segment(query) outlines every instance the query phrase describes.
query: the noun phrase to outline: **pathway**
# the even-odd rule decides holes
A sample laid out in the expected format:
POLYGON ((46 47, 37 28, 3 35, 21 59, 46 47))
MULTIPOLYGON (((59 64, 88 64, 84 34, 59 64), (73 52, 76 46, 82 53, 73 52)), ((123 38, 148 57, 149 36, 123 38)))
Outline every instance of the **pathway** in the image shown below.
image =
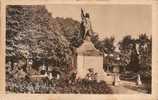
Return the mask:
POLYGON ((111 76, 106 76, 104 79, 109 87, 111 88, 114 94, 143 94, 148 92, 142 88, 144 87, 142 86, 137 86, 135 82, 123 81, 122 79, 119 83, 119 86, 113 86, 112 84, 113 80, 113 76, 109 75, 111 76))

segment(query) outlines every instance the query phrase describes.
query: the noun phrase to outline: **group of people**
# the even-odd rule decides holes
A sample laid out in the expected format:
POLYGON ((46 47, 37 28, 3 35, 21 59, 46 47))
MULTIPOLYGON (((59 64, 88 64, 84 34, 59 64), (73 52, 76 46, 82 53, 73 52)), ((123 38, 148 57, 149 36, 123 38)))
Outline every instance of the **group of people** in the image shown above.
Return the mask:
POLYGON ((88 71, 87 76, 86 74, 86 79, 90 81, 97 81, 98 73, 95 73, 93 68, 89 68, 88 71))
POLYGON ((32 77, 32 75, 31 74, 34 69, 28 68, 26 72, 23 67, 18 64, 20 63, 13 62, 15 63, 9 62, 7 62, 6 65, 6 91, 9 93, 109 93, 109 90, 111 90, 107 87, 105 82, 97 82, 97 73, 94 72, 94 69, 90 69, 87 71, 89 71, 84 79, 81 79, 77 78, 77 72, 73 72, 68 76, 64 78, 61 77, 59 73, 57 75, 57 72, 53 73, 50 68, 46 68, 46 66, 42 65, 36 73, 38 75, 34 75, 38 77, 32 77))
POLYGON ((25 68, 19 64, 20 63, 8 61, 6 64, 6 91, 16 93, 47 93, 55 91, 54 89, 57 83, 60 78, 59 72, 58 74, 57 71, 48 71, 44 65, 40 66, 38 71, 31 68, 29 67, 32 67, 28 65, 27 68, 25 68), (34 77, 32 76, 36 76, 36 78, 34 77))

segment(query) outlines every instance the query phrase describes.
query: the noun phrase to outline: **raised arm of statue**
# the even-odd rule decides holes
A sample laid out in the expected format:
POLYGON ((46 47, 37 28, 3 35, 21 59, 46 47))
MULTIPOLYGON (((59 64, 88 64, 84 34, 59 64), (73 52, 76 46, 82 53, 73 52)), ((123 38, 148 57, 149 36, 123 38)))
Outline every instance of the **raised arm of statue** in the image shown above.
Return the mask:
POLYGON ((81 7, 81 14, 82 22, 85 18, 85 17, 83 9, 81 7))

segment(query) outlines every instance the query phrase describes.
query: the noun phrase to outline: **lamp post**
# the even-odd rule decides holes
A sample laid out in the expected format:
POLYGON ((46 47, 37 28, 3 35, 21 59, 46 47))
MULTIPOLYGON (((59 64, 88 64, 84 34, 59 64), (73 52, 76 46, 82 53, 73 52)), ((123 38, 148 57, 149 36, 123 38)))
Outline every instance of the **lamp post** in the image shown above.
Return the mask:
POLYGON ((116 60, 117 61, 114 65, 113 67, 115 68, 113 68, 114 76, 113 85, 116 86, 118 86, 120 81, 119 74, 120 69, 119 65, 120 57, 117 57, 116 60))

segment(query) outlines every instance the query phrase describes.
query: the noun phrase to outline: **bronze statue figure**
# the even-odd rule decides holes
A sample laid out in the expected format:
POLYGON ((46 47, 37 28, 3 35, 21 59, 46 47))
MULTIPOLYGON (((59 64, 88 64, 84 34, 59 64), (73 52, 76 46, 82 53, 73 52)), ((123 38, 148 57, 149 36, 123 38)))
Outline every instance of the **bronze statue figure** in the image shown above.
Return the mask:
POLYGON ((91 36, 92 34, 92 28, 91 24, 90 17, 89 13, 84 14, 84 12, 82 8, 81 9, 81 19, 82 17, 81 24, 81 31, 83 35, 83 39, 85 40, 87 36, 91 36))

